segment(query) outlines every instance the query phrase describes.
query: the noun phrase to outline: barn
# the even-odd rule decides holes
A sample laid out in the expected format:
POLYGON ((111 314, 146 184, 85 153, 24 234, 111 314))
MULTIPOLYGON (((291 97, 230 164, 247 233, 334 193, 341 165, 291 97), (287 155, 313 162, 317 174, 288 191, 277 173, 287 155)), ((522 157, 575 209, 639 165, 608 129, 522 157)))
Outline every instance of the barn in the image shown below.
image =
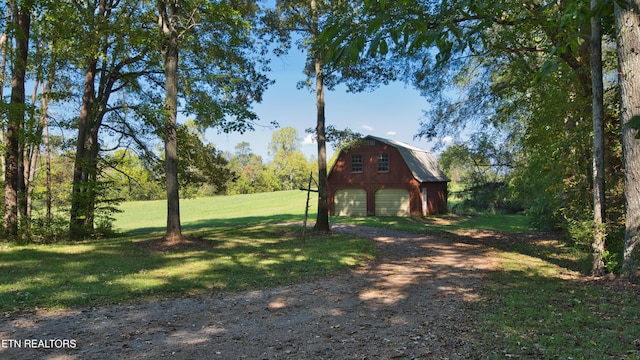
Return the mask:
POLYGON ((329 210, 332 215, 343 216, 427 216, 432 214, 445 213, 447 209, 447 186, 449 180, 440 169, 432 153, 401 142, 370 136, 366 136, 359 146, 340 152, 328 175, 329 199, 329 210))

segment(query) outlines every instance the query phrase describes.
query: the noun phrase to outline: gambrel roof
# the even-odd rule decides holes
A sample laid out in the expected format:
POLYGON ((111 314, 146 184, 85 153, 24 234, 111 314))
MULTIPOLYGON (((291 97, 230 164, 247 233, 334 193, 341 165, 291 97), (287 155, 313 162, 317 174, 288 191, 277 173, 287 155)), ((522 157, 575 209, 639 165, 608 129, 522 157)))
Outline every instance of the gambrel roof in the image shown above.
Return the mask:
POLYGON ((369 135, 364 138, 364 140, 371 139, 380 142, 397 149, 412 173, 415 179, 421 182, 446 182, 450 181, 438 166, 435 156, 431 152, 415 147, 411 145, 394 140, 385 139, 369 135))

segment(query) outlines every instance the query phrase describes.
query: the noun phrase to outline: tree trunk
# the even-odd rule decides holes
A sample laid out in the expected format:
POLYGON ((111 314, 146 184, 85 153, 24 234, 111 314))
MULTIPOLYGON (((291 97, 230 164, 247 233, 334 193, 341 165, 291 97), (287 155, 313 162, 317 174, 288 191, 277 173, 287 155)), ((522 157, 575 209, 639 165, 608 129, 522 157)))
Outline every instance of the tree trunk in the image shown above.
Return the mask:
POLYGON ((54 53, 52 50, 47 77, 42 86, 42 94, 40 118, 40 124, 42 128, 43 136, 43 142, 45 153, 45 206, 46 210, 45 215, 45 223, 48 229, 51 224, 52 218, 52 189, 51 166, 51 155, 50 140, 48 116, 49 98, 51 93, 56 71, 56 63, 54 53))
MULTIPOLYGON (((4 85, 5 81, 7 58, 7 50, 6 46, 7 40, 7 33, 11 25, 7 23, 3 33, 0 36, 0 50, 2 53, 2 57, 0 61, 0 84, 4 85)), ((0 177, 0 179, 4 184, 5 178, 5 170, 6 163, 5 161, 6 151, 0 155, 0 166, 3 171, 0 177)), ((0 143, 5 143, 5 136, 4 127, 0 127, 0 143)), ((8 20, 11 16, 11 7, 7 6, 6 17, 8 20)), ((0 86, 0 99, 4 99, 4 86, 0 86)))
POLYGON ((163 54, 166 80, 165 119, 165 161, 167 204, 167 223, 166 240, 182 239, 180 220, 178 178, 177 133, 177 125, 178 67, 178 32, 179 0, 172 0, 165 2, 159 1, 160 25, 164 35, 161 50, 163 54))
POLYGON ((40 121, 43 128, 43 141, 45 149, 46 196, 45 201, 46 209, 45 220, 47 228, 51 225, 52 216, 51 207, 52 209, 51 163, 51 158, 50 139, 48 121, 48 115, 49 95, 52 89, 53 78, 55 71, 52 59, 52 64, 50 70, 49 77, 43 90, 42 107, 40 117, 40 121))
POLYGON ((25 177, 25 166, 29 166, 25 162, 25 154, 26 150, 25 143, 26 135, 24 125, 24 121, 20 124, 18 133, 21 134, 18 143, 18 209, 19 213, 18 216, 23 225, 26 220, 27 212, 27 200, 26 191, 27 193, 26 185, 27 181, 25 177))
POLYGON ((91 58, 85 76, 85 82, 78 126, 78 132, 74 165, 73 185, 71 205, 70 237, 73 240, 83 239, 90 231, 86 210, 88 202, 89 180, 87 169, 89 165, 90 150, 88 146, 92 125, 95 102, 95 79, 97 71, 97 58, 91 58))
POLYGON ((317 109, 317 124, 316 128, 318 152, 318 202, 317 219, 313 230, 320 231, 330 231, 329 223, 328 198, 327 164, 326 153, 325 115, 324 93, 322 67, 322 62, 316 58, 316 87, 317 109))
POLYGON ((12 79, 11 105, 9 109, 6 137, 5 192, 4 232, 7 239, 17 239, 18 233, 18 203, 20 174, 19 170, 20 160, 20 129, 22 129, 25 117, 25 81, 29 44, 30 22, 30 9, 21 7, 12 12, 16 28, 15 39, 15 55, 12 79))
MULTIPOLYGON (((321 54, 319 49, 314 49, 314 57, 316 80, 316 94, 317 120, 316 129, 318 153, 318 204, 316 224, 314 226, 314 231, 330 231, 328 205, 328 191, 327 170, 326 147, 325 120, 324 78, 323 65, 321 54)), ((317 44, 318 24, 317 4, 315 0, 311 0, 311 7, 314 30, 317 34, 314 34, 314 45, 317 44)))
POLYGON ((627 7, 622 7, 621 2, 615 1, 616 36, 619 67, 619 79, 621 99, 620 104, 621 110, 622 136, 625 173, 625 196, 626 214, 624 254, 622 273, 624 277, 632 281, 636 280, 638 269, 638 263, 640 235, 640 144, 637 138, 638 131, 628 124, 632 119, 640 117, 640 51, 640 0, 629 0, 627 7))
MULTIPOLYGON (((41 139, 42 133, 42 122, 39 121, 34 134, 28 134, 33 140, 24 145, 28 145, 25 150, 24 155, 26 162, 24 168, 24 211, 22 214, 26 222, 27 229, 30 227, 32 208, 32 196, 34 187, 33 183, 36 177, 38 160, 40 156, 40 147, 41 143, 36 139, 41 139)), ((39 79, 36 79, 33 89, 31 100, 31 107, 35 109, 38 95, 38 88, 40 85, 39 79)))
POLYGON ((605 248, 606 229, 605 224, 605 191, 604 168, 604 120, 603 85, 602 62, 602 33, 601 18, 595 11, 600 0, 591 0, 591 9, 592 13, 591 24, 591 44, 590 58, 592 89, 593 156, 593 204, 594 236, 592 245, 593 251, 592 276, 603 276, 605 273, 605 265, 603 259, 605 248))

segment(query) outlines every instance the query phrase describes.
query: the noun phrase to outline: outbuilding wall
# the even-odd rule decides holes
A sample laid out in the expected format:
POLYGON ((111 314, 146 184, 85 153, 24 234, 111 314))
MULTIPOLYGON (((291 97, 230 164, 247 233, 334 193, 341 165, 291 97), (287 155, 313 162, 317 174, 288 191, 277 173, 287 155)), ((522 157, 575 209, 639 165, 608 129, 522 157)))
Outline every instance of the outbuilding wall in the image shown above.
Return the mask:
POLYGON ((424 215, 422 208, 422 187, 427 187, 427 214, 431 214, 446 211, 446 193, 447 183, 419 183, 415 178, 397 149, 382 142, 371 140, 365 140, 365 144, 357 148, 341 152, 332 168, 328 178, 329 188, 329 209, 331 214, 335 216, 335 192, 341 189, 365 189, 367 196, 367 215, 375 215, 375 193, 380 189, 405 189, 409 191, 410 201, 410 214, 415 217, 424 215), (380 153, 388 153, 389 161, 389 172, 377 172, 377 158, 380 153), (352 173, 352 157, 355 153, 361 155, 363 164, 361 173, 352 173))

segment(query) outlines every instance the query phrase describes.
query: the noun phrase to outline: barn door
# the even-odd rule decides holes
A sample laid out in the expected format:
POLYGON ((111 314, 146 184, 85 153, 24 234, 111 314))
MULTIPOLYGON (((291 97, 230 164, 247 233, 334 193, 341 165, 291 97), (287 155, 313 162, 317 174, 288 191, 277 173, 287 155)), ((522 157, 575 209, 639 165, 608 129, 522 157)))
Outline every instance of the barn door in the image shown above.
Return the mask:
POLYGON ((375 194, 375 214, 378 216, 410 216, 410 200, 409 191, 405 189, 378 189, 375 194))
POLYGON ((367 208, 366 193, 365 189, 338 189, 334 196, 334 211, 337 216, 366 216, 367 213, 366 208, 367 208))

